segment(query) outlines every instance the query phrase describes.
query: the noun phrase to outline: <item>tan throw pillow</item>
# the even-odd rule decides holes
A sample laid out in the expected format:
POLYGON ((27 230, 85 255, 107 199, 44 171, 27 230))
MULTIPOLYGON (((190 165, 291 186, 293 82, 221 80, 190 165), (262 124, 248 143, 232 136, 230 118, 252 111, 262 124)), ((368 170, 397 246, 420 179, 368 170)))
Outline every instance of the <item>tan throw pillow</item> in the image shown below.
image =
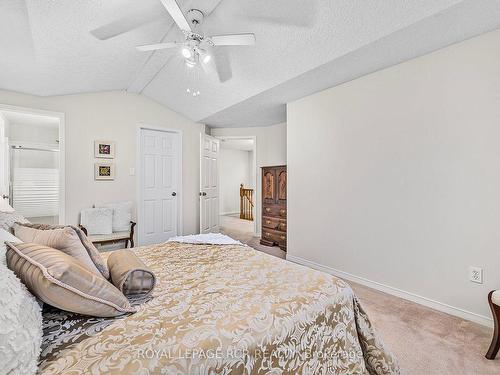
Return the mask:
MULTIPOLYGON (((42 238, 40 237, 36 240, 30 240, 30 237, 35 235, 35 233, 24 230, 27 228, 43 231, 53 231, 51 230, 70 228, 75 232, 81 244, 93 263, 94 267, 108 280, 110 276, 109 271, 104 260, 102 258, 99 252, 81 229, 74 226, 57 226, 45 224, 16 223, 14 228, 22 232, 26 235, 26 239, 21 239, 25 242, 32 242, 37 243, 57 249, 66 252, 64 249, 45 242, 42 243, 42 238)), ((74 236, 72 236, 73 240, 74 236)))
POLYGON ((98 275, 102 275, 96 267, 83 245, 75 231, 71 228, 67 227, 63 228, 46 230, 41 230, 26 226, 16 224, 14 227, 15 234, 22 242, 29 243, 34 243, 59 250, 66 254, 71 256, 78 260, 90 271, 98 275))
POLYGON ((61 309, 85 315, 100 317, 113 317, 136 311, 130 304, 124 295, 114 286, 101 276, 89 271, 80 261, 56 249, 32 243, 14 244, 7 242, 7 265, 21 280, 30 292, 46 303, 61 309))
POLYGON ((119 250, 113 252, 108 258, 108 266, 110 271, 112 283, 126 296, 130 298, 132 297, 148 295, 154 288, 155 284, 155 275, 137 256, 132 250, 119 250))

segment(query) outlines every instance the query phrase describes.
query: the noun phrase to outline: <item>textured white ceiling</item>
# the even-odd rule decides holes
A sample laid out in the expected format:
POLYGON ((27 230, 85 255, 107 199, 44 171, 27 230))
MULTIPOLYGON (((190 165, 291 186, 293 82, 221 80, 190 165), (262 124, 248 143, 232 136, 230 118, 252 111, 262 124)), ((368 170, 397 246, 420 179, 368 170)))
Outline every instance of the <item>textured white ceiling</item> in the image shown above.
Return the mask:
POLYGON ((205 120, 210 125, 220 126, 265 125, 283 120, 283 104, 290 92, 300 96, 324 88, 325 83, 338 83, 465 38, 497 23, 500 0, 260 0, 193 0, 179 1, 184 11, 193 8, 201 9, 208 15, 201 29, 207 34, 254 32, 258 43, 253 47, 219 47, 217 53, 231 60, 232 78, 221 84, 214 75, 207 75, 196 69, 189 71, 176 51, 146 53, 135 50, 136 45, 161 41, 182 40, 182 36, 168 14, 158 6, 159 0, 93 0, 79 1, 1 0, 0 5, 0 88, 41 95, 57 95, 84 92, 123 89, 141 93, 196 121, 205 120), (120 18, 140 14, 146 8, 157 7, 160 17, 155 21, 127 33, 105 41, 97 40, 88 32, 120 18), (446 15, 456 12, 455 4, 467 4, 472 17, 462 17, 458 28, 456 18, 447 19, 446 15), (186 94, 186 88, 195 88, 202 93, 194 99, 186 94), (494 11, 487 18, 478 13, 482 6, 494 11), (424 23, 439 13, 444 22, 424 23), (417 26, 415 35, 404 31, 417 26), (432 33, 426 32, 426 27, 432 27, 432 33), (386 50, 392 45, 396 51, 386 50))
POLYGON ((460 3, 432 17, 427 18, 401 30, 303 74, 201 120, 213 127, 235 127, 264 126, 286 122, 286 103, 290 102, 368 74, 428 53, 486 32, 500 28, 500 0, 469 0, 460 3))

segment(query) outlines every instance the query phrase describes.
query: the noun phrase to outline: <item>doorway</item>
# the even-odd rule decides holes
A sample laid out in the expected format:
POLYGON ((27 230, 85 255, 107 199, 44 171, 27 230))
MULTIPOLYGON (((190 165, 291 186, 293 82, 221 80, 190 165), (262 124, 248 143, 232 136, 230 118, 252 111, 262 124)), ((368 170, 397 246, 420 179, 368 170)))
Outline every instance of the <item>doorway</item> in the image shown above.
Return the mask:
POLYGON ((206 134, 201 134, 200 139, 200 233, 204 234, 209 233, 216 233, 220 231, 219 209, 220 195, 219 155, 220 155, 220 140, 206 134))
POLYGON ((138 158, 137 162, 138 200, 138 245, 158 244, 166 241, 170 238, 182 233, 182 133, 179 131, 145 127, 140 126, 138 132, 138 158))
POLYGON ((2 167, 0 182, 1 198, 7 201, 17 212, 25 217, 32 223, 49 224, 65 224, 64 163, 64 150, 63 146, 64 128, 64 114, 24 108, 0 105, 0 163, 2 167))
POLYGON ((220 137, 219 173, 220 177, 220 201, 219 205, 220 219, 220 227, 222 232, 236 239, 246 243, 250 242, 256 235, 256 183, 257 179, 256 156, 256 141, 255 137, 220 137))

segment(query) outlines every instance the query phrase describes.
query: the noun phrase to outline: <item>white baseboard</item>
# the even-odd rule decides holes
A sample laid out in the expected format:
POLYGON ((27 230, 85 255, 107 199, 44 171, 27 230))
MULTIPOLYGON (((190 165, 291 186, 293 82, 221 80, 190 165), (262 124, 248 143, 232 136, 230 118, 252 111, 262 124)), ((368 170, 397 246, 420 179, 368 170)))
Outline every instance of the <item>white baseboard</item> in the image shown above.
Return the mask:
POLYGON ((237 211, 235 212, 226 212, 220 213, 220 216, 237 215, 241 212, 237 211))
POLYGON ((451 315, 455 316, 489 327, 493 327, 493 321, 491 318, 437 301, 409 292, 361 277, 320 264, 314 262, 303 258, 287 254, 286 259, 292 262, 306 266, 335 276, 347 280, 352 281, 379 291, 420 304, 451 315))

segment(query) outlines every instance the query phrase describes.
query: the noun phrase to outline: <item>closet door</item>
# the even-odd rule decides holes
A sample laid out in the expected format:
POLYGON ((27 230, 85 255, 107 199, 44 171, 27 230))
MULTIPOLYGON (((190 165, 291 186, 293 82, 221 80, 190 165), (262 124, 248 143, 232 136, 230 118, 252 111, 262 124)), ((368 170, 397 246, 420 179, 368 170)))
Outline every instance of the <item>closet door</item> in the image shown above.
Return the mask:
POLYGON ((182 168, 181 139, 179 134, 174 132, 155 130, 140 128, 140 166, 139 171, 140 197, 138 209, 139 225, 139 244, 143 245, 163 243, 170 238, 178 235, 180 215, 179 197, 182 198, 180 189, 181 174, 182 168))
POLYGON ((220 150, 220 140, 202 133, 201 139, 200 166, 200 233, 215 233, 219 232, 219 182, 218 161, 220 150))

